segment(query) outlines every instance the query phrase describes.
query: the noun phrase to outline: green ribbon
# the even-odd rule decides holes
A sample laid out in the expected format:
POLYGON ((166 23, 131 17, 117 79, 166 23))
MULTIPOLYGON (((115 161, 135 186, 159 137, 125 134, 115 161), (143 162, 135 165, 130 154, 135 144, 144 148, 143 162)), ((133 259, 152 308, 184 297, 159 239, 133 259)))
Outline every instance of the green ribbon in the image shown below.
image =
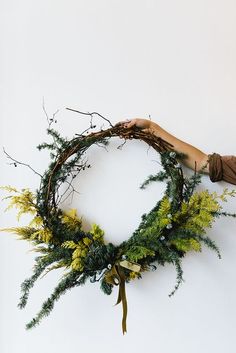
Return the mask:
POLYGON ((126 324, 127 314, 127 302, 125 288, 125 281, 126 277, 124 272, 122 268, 119 264, 115 264, 111 269, 111 270, 106 273, 105 278, 106 282, 116 286, 119 285, 119 289, 117 301, 115 305, 120 304, 118 303, 122 302, 123 313, 122 324, 122 328, 123 334, 127 332, 126 324))

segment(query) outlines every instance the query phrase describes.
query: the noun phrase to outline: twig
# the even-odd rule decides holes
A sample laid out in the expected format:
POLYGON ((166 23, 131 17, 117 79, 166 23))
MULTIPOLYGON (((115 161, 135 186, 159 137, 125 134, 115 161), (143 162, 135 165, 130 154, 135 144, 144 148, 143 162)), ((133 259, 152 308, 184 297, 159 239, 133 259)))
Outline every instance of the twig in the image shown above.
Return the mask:
POLYGON ((106 121, 108 122, 111 127, 114 127, 110 121, 110 120, 101 115, 100 113, 94 112, 88 113, 90 112, 85 113, 87 112, 82 112, 74 109, 68 108, 66 108, 66 109, 80 114, 85 115, 92 117, 94 115, 96 115, 100 117, 106 121))
POLYGON ((116 148, 120 150, 121 150, 126 143, 127 141, 125 138, 125 141, 116 148))
POLYGON ((57 111, 53 113, 53 117, 51 118, 50 119, 46 110, 45 105, 44 96, 43 98, 43 102, 42 104, 43 110, 47 119, 48 124, 48 128, 50 129, 53 122, 55 122, 56 124, 57 120, 55 120, 55 117, 56 115, 59 111, 59 109, 55 110, 57 111))
POLYGON ((43 100, 42 104, 43 110, 47 119, 48 125, 49 123, 49 129, 50 127, 50 123, 51 125, 49 118, 49 117, 46 110, 45 105, 44 97, 43 96, 43 100))
POLYGON ((4 154, 8 157, 7 158, 13 161, 14 162, 9 164, 12 165, 17 166, 18 164, 21 165, 28 167, 29 169, 33 171, 36 175, 40 176, 41 179, 42 177, 42 175, 36 171, 28 164, 18 161, 10 156, 6 151, 4 147, 3 146, 3 150, 4 154))
POLYGON ((101 148, 102 148, 106 150, 107 153, 108 151, 108 150, 105 145, 100 144, 97 142, 94 143, 94 144, 101 148))

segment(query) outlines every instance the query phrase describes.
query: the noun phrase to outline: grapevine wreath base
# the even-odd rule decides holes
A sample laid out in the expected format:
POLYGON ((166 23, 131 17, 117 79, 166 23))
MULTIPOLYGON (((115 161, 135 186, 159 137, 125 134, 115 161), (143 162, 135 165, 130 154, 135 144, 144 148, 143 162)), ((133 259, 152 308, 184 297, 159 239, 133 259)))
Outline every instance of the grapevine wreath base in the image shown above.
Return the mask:
MULTIPOLYGON (((217 245, 206 234, 206 229, 212 226, 213 221, 220 216, 236 216, 230 213, 222 212, 221 201, 226 201, 228 196, 235 196, 235 191, 229 191, 225 189, 221 195, 204 190, 199 192, 195 190, 201 179, 200 174, 195 172, 191 177, 184 176, 179 160, 185 157, 177 153, 170 144, 151 133, 144 132, 136 127, 128 129, 121 124, 113 126, 109 120, 96 113, 79 113, 91 116, 90 128, 81 134, 76 134, 71 140, 63 137, 51 126, 56 122, 54 117, 48 120, 49 124, 48 133, 52 139, 52 143, 44 143, 38 146, 39 150, 45 149, 50 152, 51 162, 47 170, 40 177, 40 184, 35 193, 27 189, 19 191, 11 187, 3 187, 10 194, 7 198, 10 202, 7 209, 15 207, 19 210, 18 218, 23 214, 28 213, 32 216, 32 220, 27 226, 10 228, 3 230, 15 233, 22 239, 28 241, 34 245, 34 250, 40 254, 35 260, 32 276, 24 281, 21 286, 22 294, 18 305, 21 309, 26 306, 30 290, 42 274, 46 274, 53 269, 64 268, 66 271, 51 295, 43 304, 41 310, 25 327, 29 329, 39 324, 42 318, 49 315, 55 303, 67 290, 84 284, 88 279, 93 283, 99 281, 104 293, 110 295, 114 286, 119 286, 117 304, 121 302, 123 307, 122 331, 126 333, 127 303, 125 289, 125 284, 135 279, 140 279, 145 271, 155 270, 169 262, 175 266, 177 273, 177 281, 173 290, 169 295, 173 295, 183 280, 183 273, 180 261, 189 250, 200 251, 203 243, 220 255, 217 245), (149 213, 143 215, 139 226, 128 239, 119 245, 115 245, 104 239, 104 232, 98 225, 93 224, 90 231, 84 231, 81 220, 74 209, 65 212, 59 207, 63 200, 76 191, 73 185, 74 178, 82 171, 90 166, 85 158, 85 153, 91 145, 106 146, 111 137, 118 137, 124 140, 136 139, 146 142, 148 146, 154 148, 160 156, 162 168, 156 175, 151 175, 140 187, 144 189, 151 181, 166 181, 166 188, 163 198, 156 203, 149 213), (100 116, 110 125, 108 129, 93 132, 89 129, 95 128, 92 120, 95 114, 100 116), (64 185, 64 192, 59 191, 64 185)), ((11 157, 5 152, 15 166, 22 164, 11 157)))

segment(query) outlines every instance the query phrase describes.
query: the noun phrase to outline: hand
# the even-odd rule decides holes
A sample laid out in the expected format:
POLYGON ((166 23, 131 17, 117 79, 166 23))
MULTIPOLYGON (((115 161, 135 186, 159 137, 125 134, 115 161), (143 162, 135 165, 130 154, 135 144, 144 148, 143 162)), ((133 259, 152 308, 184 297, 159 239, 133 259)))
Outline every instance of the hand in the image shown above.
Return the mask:
POLYGON ((135 126, 136 127, 141 129, 145 132, 149 132, 151 127, 151 121, 146 119, 135 118, 135 119, 123 121, 117 123, 116 125, 122 125, 126 128, 130 128, 135 126))

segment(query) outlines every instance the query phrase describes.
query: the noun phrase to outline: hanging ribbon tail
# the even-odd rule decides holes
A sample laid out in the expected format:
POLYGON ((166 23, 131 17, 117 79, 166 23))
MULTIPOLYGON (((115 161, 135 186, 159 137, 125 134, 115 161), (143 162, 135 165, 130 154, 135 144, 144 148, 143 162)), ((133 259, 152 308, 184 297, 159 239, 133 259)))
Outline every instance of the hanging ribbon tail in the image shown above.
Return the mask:
POLYGON ((125 287, 125 275, 123 271, 119 265, 117 271, 119 274, 120 279, 119 288, 118 298, 116 304, 116 305, 122 302, 123 313, 122 324, 122 330, 124 335, 127 331, 126 323, 127 317, 127 303, 125 287))
POLYGON ((121 266, 116 264, 112 268, 106 275, 106 281, 111 284, 115 285, 119 285, 119 289, 117 301, 115 305, 120 304, 118 303, 122 302, 123 315, 122 322, 122 330, 124 335, 127 331, 126 321, 127 319, 127 302, 125 288, 125 274, 121 266))

